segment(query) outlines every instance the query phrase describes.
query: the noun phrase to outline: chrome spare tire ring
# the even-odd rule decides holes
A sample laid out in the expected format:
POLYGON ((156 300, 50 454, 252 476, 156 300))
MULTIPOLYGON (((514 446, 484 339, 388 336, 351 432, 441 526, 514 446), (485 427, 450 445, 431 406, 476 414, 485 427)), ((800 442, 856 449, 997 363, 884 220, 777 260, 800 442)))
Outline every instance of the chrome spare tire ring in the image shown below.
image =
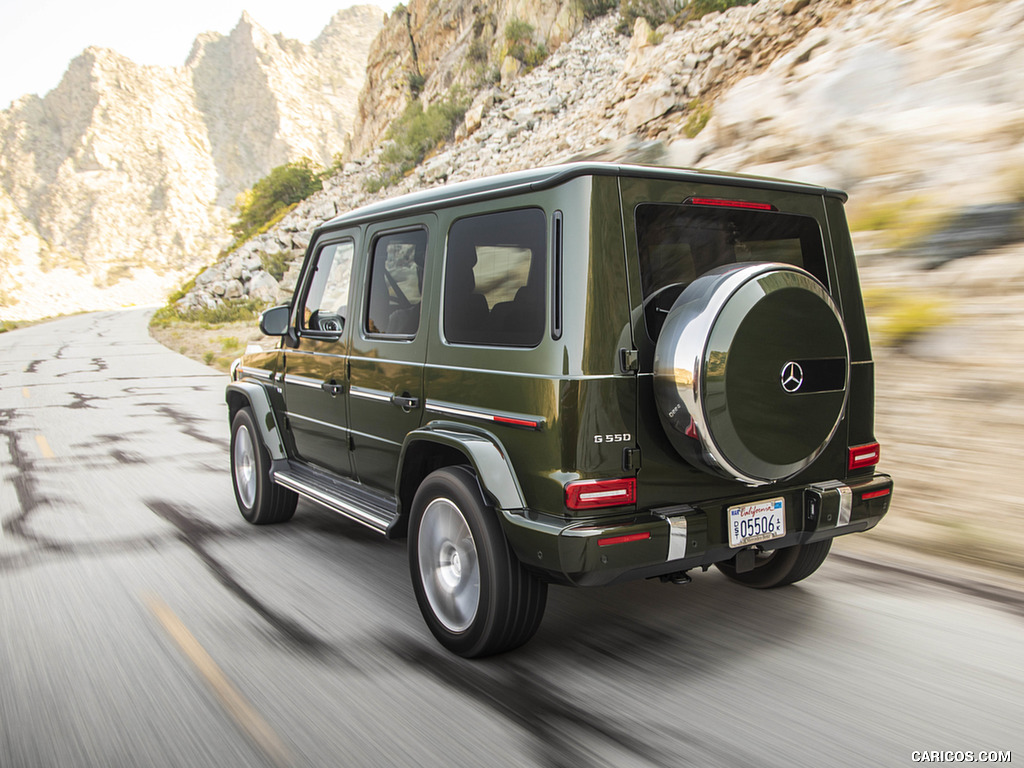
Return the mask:
POLYGON ((685 288, 669 312, 656 343, 654 363, 654 392, 660 420, 673 447, 684 459, 701 469, 754 487, 794 477, 821 455, 839 429, 846 408, 850 370, 849 344, 842 316, 825 286, 807 271, 788 264, 768 262, 743 262, 712 269, 685 288))

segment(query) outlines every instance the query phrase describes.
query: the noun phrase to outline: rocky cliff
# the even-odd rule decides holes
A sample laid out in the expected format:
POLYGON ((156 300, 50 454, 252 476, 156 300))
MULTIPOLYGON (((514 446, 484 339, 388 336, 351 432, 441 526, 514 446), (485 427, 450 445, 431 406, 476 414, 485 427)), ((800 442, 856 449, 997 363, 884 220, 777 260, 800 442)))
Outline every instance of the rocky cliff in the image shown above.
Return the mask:
POLYGON ((584 23, 583 4, 577 0, 477 0, 411 0, 407 6, 398 6, 371 48, 368 60, 365 84, 360 96, 351 154, 355 157, 365 154, 382 140, 391 121, 402 113, 410 98, 419 92, 427 104, 458 86, 470 93, 504 72, 506 81, 522 68, 522 63, 509 56, 509 45, 505 33, 509 23, 515 20, 525 24, 529 39, 522 41, 525 47, 553 51, 578 32, 584 23))
POLYGON ((72 62, 59 85, 44 97, 24 96, 0 114, 0 316, 14 319, 141 301, 159 302, 183 275, 214 256, 225 243, 234 197, 275 166, 307 156, 326 166, 345 145, 351 130, 369 46, 384 18, 378 8, 363 6, 339 12, 310 45, 270 34, 244 13, 230 35, 200 34, 184 66, 171 68, 140 66, 110 50, 90 47, 72 62))

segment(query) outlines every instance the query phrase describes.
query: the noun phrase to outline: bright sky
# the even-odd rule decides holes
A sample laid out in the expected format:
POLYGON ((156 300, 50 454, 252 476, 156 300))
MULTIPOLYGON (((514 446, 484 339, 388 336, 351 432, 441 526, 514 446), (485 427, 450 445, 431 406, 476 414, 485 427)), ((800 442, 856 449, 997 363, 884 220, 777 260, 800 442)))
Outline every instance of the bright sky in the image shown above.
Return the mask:
POLYGON ((358 4, 373 4, 390 13, 400 0, 302 0, 295 2, 276 0, 176 0, 172 2, 148 2, 137 0, 99 0, 95 4, 78 0, 3 0, 0 9, 0 110, 7 108, 13 100, 27 93, 43 95, 56 86, 71 60, 89 45, 111 48, 140 64, 182 65, 189 53, 194 38, 203 31, 214 31, 226 34, 235 26, 244 9, 259 24, 270 32, 307 42, 315 38, 338 9, 358 4))

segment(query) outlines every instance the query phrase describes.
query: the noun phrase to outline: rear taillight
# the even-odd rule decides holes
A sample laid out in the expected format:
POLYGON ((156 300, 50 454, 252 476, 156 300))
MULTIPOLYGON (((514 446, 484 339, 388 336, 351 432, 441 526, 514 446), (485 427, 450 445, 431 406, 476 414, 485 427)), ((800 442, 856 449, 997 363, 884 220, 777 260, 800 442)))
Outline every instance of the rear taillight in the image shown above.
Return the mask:
POLYGON ((580 510, 600 508, 634 504, 636 500, 636 478, 618 478, 607 480, 593 480, 572 482, 565 486, 565 504, 569 509, 580 510))
POLYGON ((852 471, 866 468, 874 466, 878 464, 880 456, 880 447, 877 442, 859 446, 851 447, 848 454, 848 469, 852 471))

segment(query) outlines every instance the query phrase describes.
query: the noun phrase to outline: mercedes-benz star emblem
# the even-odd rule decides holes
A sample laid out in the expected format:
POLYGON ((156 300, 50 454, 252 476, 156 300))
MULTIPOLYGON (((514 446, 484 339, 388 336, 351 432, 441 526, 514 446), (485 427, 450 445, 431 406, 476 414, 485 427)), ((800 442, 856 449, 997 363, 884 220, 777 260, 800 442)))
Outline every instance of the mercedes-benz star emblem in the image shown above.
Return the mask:
POLYGON ((799 391, 804 382, 804 373, 802 367, 796 362, 791 361, 785 364, 781 372, 780 378, 782 387, 786 392, 791 394, 799 391))

